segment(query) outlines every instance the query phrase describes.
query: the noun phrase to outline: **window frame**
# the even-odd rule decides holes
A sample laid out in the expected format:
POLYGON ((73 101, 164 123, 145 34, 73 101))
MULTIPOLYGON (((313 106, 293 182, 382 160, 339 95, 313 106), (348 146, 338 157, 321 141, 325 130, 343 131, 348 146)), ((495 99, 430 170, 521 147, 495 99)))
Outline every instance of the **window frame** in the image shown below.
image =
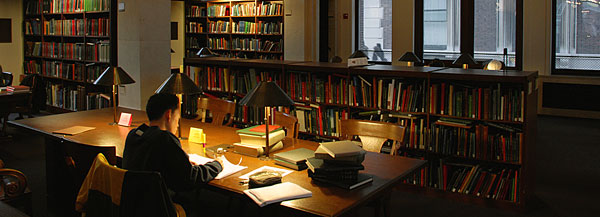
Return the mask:
POLYGON ((561 75, 582 76, 600 76, 600 69, 596 70, 569 69, 556 69, 556 39, 557 9, 556 5, 558 0, 552 0, 552 6, 551 4, 552 12, 552 22, 551 44, 552 42, 551 49, 551 75, 561 75))
MULTIPOLYGON (((359 26, 360 19, 359 18, 359 12, 360 14, 359 6, 360 0, 354 0, 354 25, 355 29, 354 34, 354 51, 359 50, 359 39, 360 35, 359 26)), ((371 57, 368 57, 369 61, 368 62, 369 64, 390 65, 391 65, 394 60, 392 54, 392 57, 389 62, 377 61, 373 61, 372 62, 371 57)), ((393 49, 389 52, 393 54, 393 49)), ((393 28, 393 23, 392 25, 392 30, 393 28)))
MULTIPOLYGON (((461 0, 460 13, 460 53, 467 53, 474 57, 474 27, 475 23, 474 21, 475 13, 474 8, 475 0, 461 0)), ((417 56, 425 61, 431 61, 431 59, 423 59, 424 52, 423 48, 424 44, 424 0, 414 0, 415 9, 414 14, 415 14, 414 25, 414 52, 417 56)), ((506 67, 506 69, 518 70, 522 70, 523 32, 523 0, 516 0, 516 10, 515 43, 516 43, 515 50, 515 67, 506 67)), ((453 59, 440 59, 448 66, 452 66, 453 59)))

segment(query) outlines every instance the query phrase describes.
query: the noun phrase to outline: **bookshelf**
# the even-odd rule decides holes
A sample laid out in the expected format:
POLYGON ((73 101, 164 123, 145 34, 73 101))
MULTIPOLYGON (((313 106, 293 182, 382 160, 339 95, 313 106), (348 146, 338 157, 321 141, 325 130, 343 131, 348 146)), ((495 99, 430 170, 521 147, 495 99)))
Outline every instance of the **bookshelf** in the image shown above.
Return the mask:
MULTIPOLYGON (((403 189, 455 200, 501 207, 523 207, 532 196, 534 175, 532 161, 535 151, 537 94, 536 81, 538 72, 510 71, 488 71, 476 69, 465 69, 433 67, 409 67, 385 65, 374 65, 359 67, 348 67, 344 64, 311 62, 299 62, 275 60, 247 60, 219 57, 206 58, 186 58, 184 62, 186 66, 185 73, 194 78, 210 97, 224 98, 235 101, 240 99, 258 80, 274 80, 296 103, 295 108, 280 108, 298 116, 301 137, 321 141, 338 139, 340 118, 366 119, 396 123, 406 127, 405 140, 397 151, 398 155, 429 160, 427 166, 416 172, 404 181, 403 189)), ((235 122, 238 127, 261 123, 263 113, 246 108, 237 108, 235 122)), ((384 151, 391 151, 389 146, 384 151)))
POLYGON ((23 23, 24 39, 24 74, 38 74, 45 79, 47 93, 46 110, 55 113, 60 113, 110 107, 110 99, 102 94, 110 91, 105 87, 97 86, 92 84, 109 64, 110 60, 109 47, 111 27, 109 16, 111 0, 23 0, 23 7, 24 19, 23 23))
POLYGON ((283 0, 274 1, 268 0, 214 1, 185 0, 185 43, 186 57, 195 57, 196 52, 203 47, 208 47, 214 52, 226 57, 234 57, 250 59, 274 59, 283 60, 283 0))

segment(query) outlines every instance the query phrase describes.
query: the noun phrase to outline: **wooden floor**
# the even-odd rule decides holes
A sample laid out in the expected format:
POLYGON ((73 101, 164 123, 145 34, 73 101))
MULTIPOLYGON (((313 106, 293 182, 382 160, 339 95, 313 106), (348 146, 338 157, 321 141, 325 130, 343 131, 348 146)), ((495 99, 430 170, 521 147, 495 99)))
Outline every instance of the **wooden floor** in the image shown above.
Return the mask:
MULTIPOLYGON (((517 212, 510 210, 503 210, 426 196, 416 193, 396 192, 392 195, 393 207, 392 216, 412 217, 439 216, 454 216, 458 217, 477 216, 493 217, 498 216, 538 216, 543 217, 562 216, 597 216, 600 212, 598 183, 600 183, 600 121, 594 120, 540 116, 538 126, 537 150, 535 162, 536 170, 536 189, 535 194, 537 199, 529 209, 523 212, 517 212)), ((34 216, 54 216, 46 212, 45 187, 45 171, 43 138, 32 135, 9 127, 8 132, 13 135, 12 142, 0 141, 0 156, 5 162, 8 167, 20 170, 26 174, 29 180, 29 185, 33 193, 33 202, 34 216)), ((359 216, 371 216, 370 210, 364 210, 359 216)), ((16 117, 11 116, 11 120, 16 117)))

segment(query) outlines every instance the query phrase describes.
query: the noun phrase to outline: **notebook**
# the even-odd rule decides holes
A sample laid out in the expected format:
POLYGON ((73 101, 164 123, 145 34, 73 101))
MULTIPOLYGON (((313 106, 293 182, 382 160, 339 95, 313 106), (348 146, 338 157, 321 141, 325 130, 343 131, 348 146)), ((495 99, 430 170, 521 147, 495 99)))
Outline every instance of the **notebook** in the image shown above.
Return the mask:
POLYGON ((312 192, 303 188, 296 184, 289 182, 285 182, 270 186, 245 190, 244 189, 244 193, 248 196, 261 207, 271 204, 289 200, 310 197, 312 196, 312 192))

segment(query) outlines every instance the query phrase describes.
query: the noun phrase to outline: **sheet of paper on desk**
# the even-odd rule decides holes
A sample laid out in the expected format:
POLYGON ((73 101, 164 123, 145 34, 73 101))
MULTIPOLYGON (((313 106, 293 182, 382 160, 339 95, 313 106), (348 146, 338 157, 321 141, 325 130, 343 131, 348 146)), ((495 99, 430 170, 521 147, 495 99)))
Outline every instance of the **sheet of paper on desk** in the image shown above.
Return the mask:
POLYGON ((257 172, 266 171, 272 171, 280 173, 282 177, 289 174, 290 173, 294 171, 290 170, 284 169, 268 166, 264 166, 250 172, 243 175, 239 177, 241 179, 248 180, 250 175, 251 175, 257 172))
MULTIPOLYGON (((246 166, 236 165, 231 163, 225 158, 223 158, 223 160, 222 164, 223 170, 214 178, 217 179, 221 179, 247 168, 246 166)), ((209 158, 205 157, 195 154, 189 154, 189 160, 199 165, 203 165, 209 162, 214 161, 214 159, 209 158)))
POLYGON ((71 127, 54 131, 51 133, 59 134, 70 135, 74 135, 85 132, 91 130, 95 129, 95 127, 76 126, 72 126, 74 127, 71 127))
POLYGON ((303 188, 296 184, 289 182, 285 182, 274 185, 265 187, 244 190, 243 192, 259 205, 261 207, 265 206, 269 204, 275 203, 288 200, 303 198, 312 196, 312 192, 303 188))

